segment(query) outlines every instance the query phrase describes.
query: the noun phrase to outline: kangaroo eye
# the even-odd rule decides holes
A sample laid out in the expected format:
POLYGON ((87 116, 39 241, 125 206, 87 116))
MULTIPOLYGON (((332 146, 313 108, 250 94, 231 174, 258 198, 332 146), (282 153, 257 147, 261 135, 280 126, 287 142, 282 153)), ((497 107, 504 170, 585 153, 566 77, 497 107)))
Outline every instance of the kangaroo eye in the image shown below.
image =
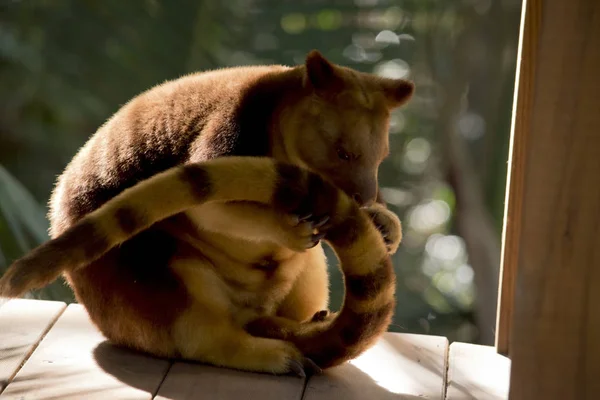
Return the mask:
POLYGON ((347 152, 341 148, 338 148, 337 150, 337 154, 339 158, 345 161, 349 161, 351 159, 351 155, 347 152))

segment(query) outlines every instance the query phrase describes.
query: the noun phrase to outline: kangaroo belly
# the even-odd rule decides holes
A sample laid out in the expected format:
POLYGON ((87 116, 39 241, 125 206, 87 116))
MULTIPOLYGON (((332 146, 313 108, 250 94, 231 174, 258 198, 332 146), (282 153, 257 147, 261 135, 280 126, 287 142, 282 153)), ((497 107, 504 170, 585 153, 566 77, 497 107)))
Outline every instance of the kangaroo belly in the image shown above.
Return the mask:
POLYGON ((207 291, 214 291, 214 297, 222 294, 230 315, 242 325, 251 319, 261 315, 274 315, 311 259, 308 253, 298 253, 281 247, 271 242, 244 239, 227 234, 202 230, 183 214, 178 221, 172 220, 164 228, 179 241, 179 253, 170 261, 170 267, 179 277, 192 297, 196 296, 202 298, 207 291))
POLYGON ((232 320, 240 327, 260 316, 275 315, 307 263, 306 254, 280 249, 269 243, 257 243, 208 232, 198 232, 184 215, 179 215, 141 233, 85 268, 69 273, 67 277, 77 296, 77 300, 87 308, 91 318, 105 336, 115 343, 170 356, 176 355, 177 351, 170 336, 171 329, 180 314, 199 304, 214 306, 223 318, 232 320))

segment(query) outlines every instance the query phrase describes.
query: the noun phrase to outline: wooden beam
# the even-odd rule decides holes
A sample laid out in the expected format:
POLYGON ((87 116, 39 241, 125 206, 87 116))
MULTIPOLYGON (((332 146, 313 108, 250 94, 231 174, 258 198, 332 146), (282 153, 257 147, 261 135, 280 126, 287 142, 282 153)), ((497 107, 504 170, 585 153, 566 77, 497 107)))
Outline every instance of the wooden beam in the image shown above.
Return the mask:
POLYGON ((535 44, 522 53, 523 63, 535 60, 535 66, 521 71, 519 94, 528 99, 528 106, 517 107, 515 141, 525 141, 522 188, 512 195, 522 203, 522 211, 516 223, 521 225, 516 250, 517 263, 510 350, 512 365, 509 400, 597 399, 600 392, 600 272, 600 0, 536 0, 527 2, 522 42, 535 44))
POLYGON ((529 128, 531 123, 531 115, 529 111, 532 107, 533 99, 532 78, 535 72, 536 58, 531 56, 537 48, 537 43, 540 12, 525 12, 525 6, 536 8, 541 8, 541 0, 528 2, 524 0, 521 19, 520 38, 517 60, 515 92, 509 149, 508 171, 503 230, 500 278, 498 296, 498 305, 496 327, 496 349, 500 354, 508 355, 510 347, 510 332, 514 306, 514 291, 521 234, 521 226, 527 145, 529 128), (528 30, 528 34, 524 35, 525 26, 528 30))

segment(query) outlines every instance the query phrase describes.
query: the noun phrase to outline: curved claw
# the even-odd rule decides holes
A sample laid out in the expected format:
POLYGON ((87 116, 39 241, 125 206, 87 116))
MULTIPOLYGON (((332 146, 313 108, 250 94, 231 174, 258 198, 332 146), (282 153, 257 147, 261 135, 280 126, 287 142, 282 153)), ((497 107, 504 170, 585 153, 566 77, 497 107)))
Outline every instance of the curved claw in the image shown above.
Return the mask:
POLYGON ((304 222, 308 222, 310 221, 313 228, 319 228, 326 224, 330 220, 330 216, 328 215, 319 216, 315 216, 311 213, 306 213, 301 215, 292 215, 292 219, 295 224, 298 224, 304 222))
POLYGON ((311 376, 317 374, 321 374, 323 371, 316 363, 309 358, 304 357, 302 362, 295 360, 291 360, 289 363, 289 368, 290 372, 287 374, 302 378, 306 378, 307 376, 311 376))
POLYGON ((319 228, 323 226, 328 222, 329 222, 330 218, 328 215, 324 215, 326 216, 321 217, 313 223, 313 227, 318 229, 319 228))
POLYGON ((311 213, 305 213, 307 214, 299 215, 298 217, 298 221, 300 222, 304 222, 308 220, 313 217, 313 214, 311 213))
POLYGON ((306 373, 305 373, 303 364, 296 360, 290 360, 289 365, 289 375, 293 375, 299 377, 304 378, 306 377, 306 373))
POLYGON ((312 359, 305 357, 303 360, 303 365, 305 373, 308 373, 309 376, 317 374, 321 374, 323 371, 312 359))

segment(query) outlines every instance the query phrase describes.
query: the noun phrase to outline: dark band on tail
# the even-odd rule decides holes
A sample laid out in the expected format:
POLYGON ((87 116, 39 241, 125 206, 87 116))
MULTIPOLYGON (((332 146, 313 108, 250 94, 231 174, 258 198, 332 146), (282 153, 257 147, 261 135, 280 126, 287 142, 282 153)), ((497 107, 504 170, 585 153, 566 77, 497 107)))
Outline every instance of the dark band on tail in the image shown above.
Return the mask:
POLYGON ((100 251, 104 251, 110 247, 110 243, 109 240, 96 224, 90 221, 85 220, 75 225, 70 229, 68 229, 65 233, 53 240, 57 250, 60 251, 69 246, 83 250, 84 259, 96 254, 100 251))
POLYGON ((378 309, 363 313, 349 312, 347 317, 353 324, 345 326, 340 330, 340 337, 344 347, 350 347, 362 342, 368 341, 379 333, 379 330, 373 330, 387 318, 392 315, 395 306, 395 302, 389 302, 378 309), (362 329, 356 327, 364 327, 362 329))
POLYGON ((275 162, 276 168, 277 180, 272 198, 272 204, 276 209, 281 210, 299 215, 306 215, 311 214, 316 218, 325 215, 327 210, 331 209, 331 204, 336 204, 340 193, 338 189, 319 175, 312 173, 289 164, 275 162))
POLYGON ((326 240, 336 247, 341 248, 349 247, 350 246, 358 241, 361 233, 365 231, 365 227, 364 220, 358 215, 359 209, 353 207, 352 213, 346 217, 347 218, 337 225, 331 228, 327 233, 326 240))
POLYGON ((306 180, 306 175, 304 171, 294 166, 282 163, 276 163, 276 170, 278 178, 273 195, 273 205, 277 208, 292 208, 299 205, 299 199, 306 197, 306 193, 305 185, 301 184, 306 180))
POLYGON ((190 164, 183 167, 180 175, 184 181, 188 183, 189 187, 192 189, 194 197, 199 200, 202 200, 210 196, 213 190, 212 186, 211 178, 206 168, 201 165, 195 164, 190 164))
MULTIPOLYGON (((354 358, 370 347, 378 337, 386 331, 391 321, 395 308, 395 287, 396 279, 391 259, 381 245, 381 259, 369 260, 373 267, 369 269, 357 264, 352 257, 342 259, 341 267, 344 274, 345 286, 345 297, 342 308, 334 320, 327 325, 317 325, 316 330, 300 331, 298 335, 291 336, 290 340, 296 344, 304 354, 315 362, 322 368, 329 368, 354 358), (360 270, 371 271, 360 274, 360 270), (353 270, 354 266, 360 269, 353 270)), ((377 245, 372 234, 367 234, 369 228, 373 232, 374 226, 369 227, 370 218, 357 207, 353 207, 348 217, 331 228, 326 238, 333 246, 335 251, 345 251, 353 247, 355 251, 377 245)))
POLYGON ((348 290, 348 294, 357 299, 363 301, 367 301, 374 298, 383 290, 388 286, 393 273, 390 269, 391 267, 389 257, 380 262, 379 267, 371 273, 366 275, 348 275, 345 277, 348 290))
POLYGON ((115 215, 119 227, 122 232, 128 235, 136 231, 139 226, 143 226, 145 223, 144 217, 139 214, 139 211, 131 207, 123 206, 115 211, 115 215))

